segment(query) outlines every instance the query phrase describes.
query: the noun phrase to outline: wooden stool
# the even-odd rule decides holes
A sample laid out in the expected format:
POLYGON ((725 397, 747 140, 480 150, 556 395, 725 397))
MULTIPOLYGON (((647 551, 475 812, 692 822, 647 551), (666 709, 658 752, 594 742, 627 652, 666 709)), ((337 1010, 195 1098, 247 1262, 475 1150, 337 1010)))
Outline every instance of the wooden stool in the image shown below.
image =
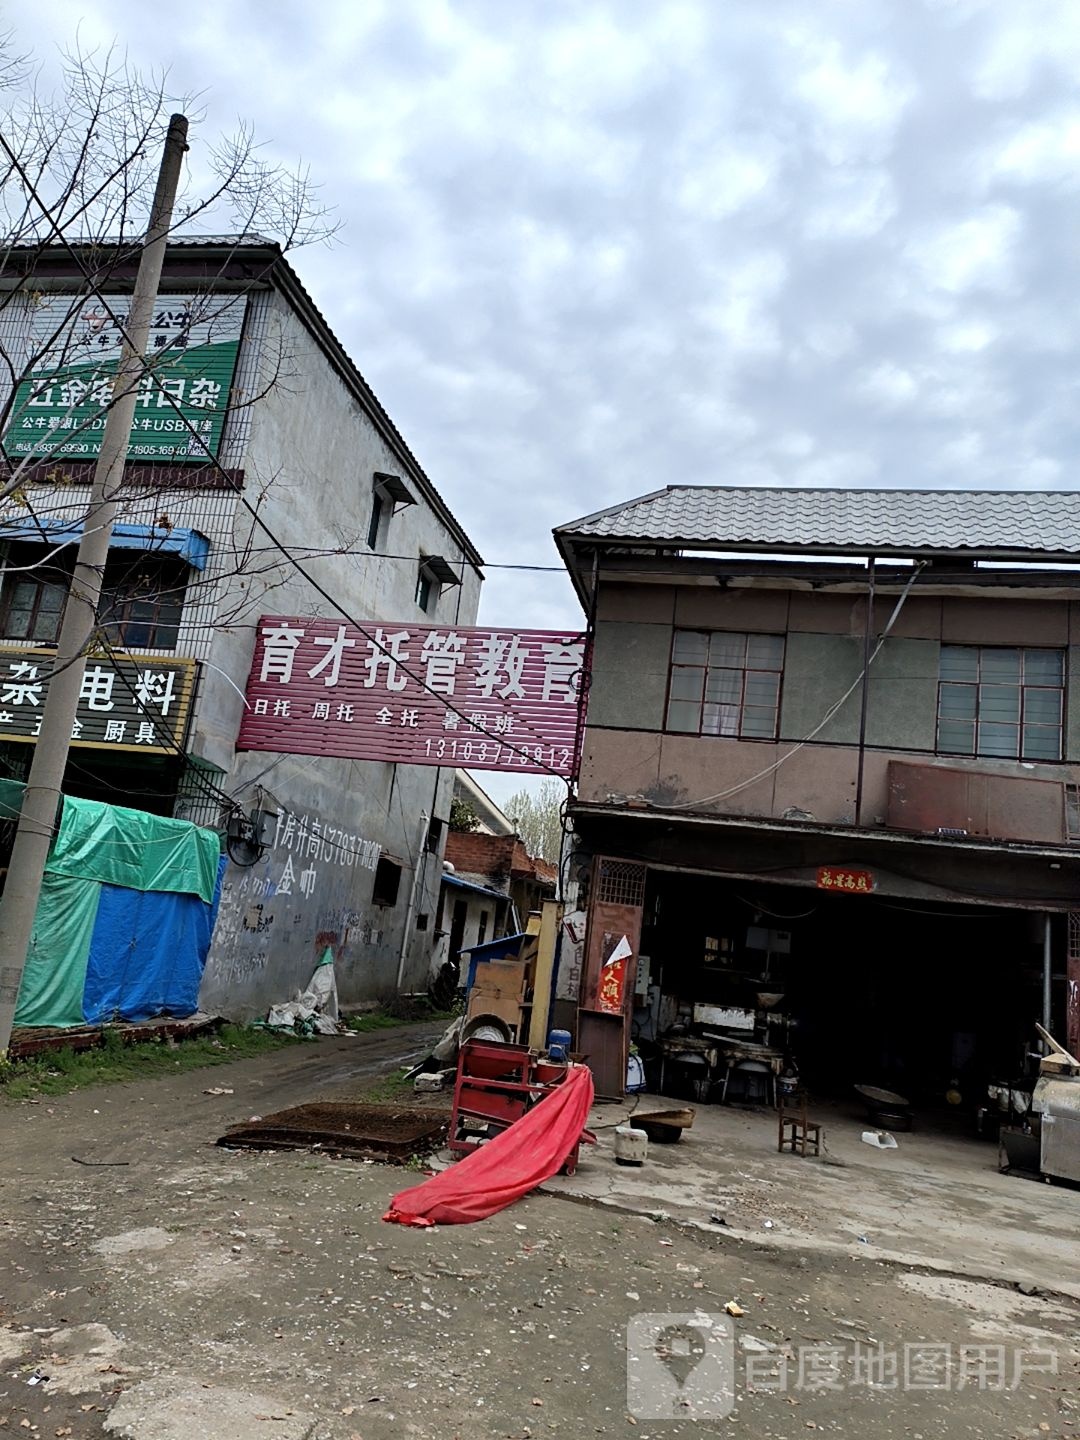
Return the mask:
POLYGON ((808 1096, 804 1090, 793 1096, 779 1096, 778 1152, 789 1151, 794 1154, 819 1156, 821 1151, 822 1127, 820 1123, 808 1119, 808 1096))

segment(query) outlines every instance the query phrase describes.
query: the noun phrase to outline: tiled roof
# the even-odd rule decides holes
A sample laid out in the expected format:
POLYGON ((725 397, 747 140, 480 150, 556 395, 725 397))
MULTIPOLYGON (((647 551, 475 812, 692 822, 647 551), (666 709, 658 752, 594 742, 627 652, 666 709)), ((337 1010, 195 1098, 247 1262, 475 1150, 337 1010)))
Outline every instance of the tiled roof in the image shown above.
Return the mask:
MULTIPOLYGON (((278 242, 257 232, 249 232, 225 234, 207 234, 174 232, 168 236, 167 246, 210 246, 215 247, 276 246, 278 242)), ((140 233, 123 236, 66 236, 63 242, 50 242, 43 239, 15 244, 5 248, 16 251, 38 251, 45 247, 55 250, 65 250, 70 246, 77 248, 107 248, 122 244, 140 246, 143 238, 140 233)))
POLYGON ((559 541, 597 539, 613 543, 661 544, 679 548, 791 552, 795 550, 909 556, 920 552, 971 551, 987 556, 1020 557, 1080 555, 1080 491, 849 490, 674 485, 559 527, 554 533, 559 541))

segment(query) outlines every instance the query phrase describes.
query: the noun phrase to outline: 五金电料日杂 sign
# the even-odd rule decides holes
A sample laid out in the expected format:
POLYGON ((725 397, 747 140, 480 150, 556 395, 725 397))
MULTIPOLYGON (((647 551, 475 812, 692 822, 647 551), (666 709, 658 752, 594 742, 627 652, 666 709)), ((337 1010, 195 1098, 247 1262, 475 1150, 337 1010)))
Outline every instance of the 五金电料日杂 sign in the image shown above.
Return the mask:
POLYGON ((464 768, 572 775, 576 770, 586 646, 583 633, 377 623, 362 628, 332 620, 264 616, 260 622, 238 749, 464 768))
MULTIPOLYGON (((8 457, 84 460, 98 457, 131 298, 119 295, 86 300, 70 295, 42 295, 29 298, 23 373, 17 385, 2 443, 8 457)), ((246 305, 245 296, 160 295, 153 311, 146 358, 147 372, 139 383, 127 458, 144 462, 181 461, 189 463, 217 455, 230 399, 246 305)))

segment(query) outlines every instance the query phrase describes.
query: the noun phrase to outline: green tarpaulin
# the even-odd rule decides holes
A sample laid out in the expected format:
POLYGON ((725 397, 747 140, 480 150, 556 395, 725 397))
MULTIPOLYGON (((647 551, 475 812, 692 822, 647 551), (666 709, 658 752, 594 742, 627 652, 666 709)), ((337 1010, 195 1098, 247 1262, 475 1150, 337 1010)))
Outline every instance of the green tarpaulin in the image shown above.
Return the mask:
MULTIPOLYGON (((18 1026, 79 1026, 85 1023, 87 969, 104 885, 125 892, 142 892, 164 902, 167 896, 195 896, 207 906, 213 905, 219 874, 220 844, 217 835, 186 822, 72 797, 64 797, 59 832, 49 854, 14 1020, 18 1026)), ((123 968, 134 960, 144 981, 149 961, 147 944, 138 954, 134 929, 130 937, 123 930, 107 958, 123 968)), ((24 785, 0 779, 0 821, 16 819, 21 809, 24 785)), ((197 957, 198 973, 205 958, 204 944, 197 957)), ((197 977, 190 1000, 193 1009, 197 992, 197 977)))
POLYGON ((54 874, 94 880, 136 890, 195 894, 209 905, 214 896, 221 845, 215 833, 187 822, 73 797, 65 797, 61 827, 48 861, 48 870, 54 874))
POLYGON ((84 1022, 83 999, 88 955, 98 910, 101 888, 100 883, 45 873, 32 936, 19 994, 15 1022, 19 1026, 81 1026, 84 1022))

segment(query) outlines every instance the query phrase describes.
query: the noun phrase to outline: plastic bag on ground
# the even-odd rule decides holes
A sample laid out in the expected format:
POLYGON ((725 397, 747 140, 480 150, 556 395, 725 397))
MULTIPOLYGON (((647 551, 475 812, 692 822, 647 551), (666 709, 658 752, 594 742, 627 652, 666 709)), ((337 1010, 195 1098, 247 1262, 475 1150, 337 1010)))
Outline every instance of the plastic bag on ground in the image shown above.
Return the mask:
POLYGON ((270 1007, 266 1022, 269 1027, 291 1029, 298 1023, 310 1022, 310 1028, 320 1034, 337 1035, 339 1028, 339 1015, 334 958, 332 949, 327 947, 305 990, 293 1001, 270 1007))

